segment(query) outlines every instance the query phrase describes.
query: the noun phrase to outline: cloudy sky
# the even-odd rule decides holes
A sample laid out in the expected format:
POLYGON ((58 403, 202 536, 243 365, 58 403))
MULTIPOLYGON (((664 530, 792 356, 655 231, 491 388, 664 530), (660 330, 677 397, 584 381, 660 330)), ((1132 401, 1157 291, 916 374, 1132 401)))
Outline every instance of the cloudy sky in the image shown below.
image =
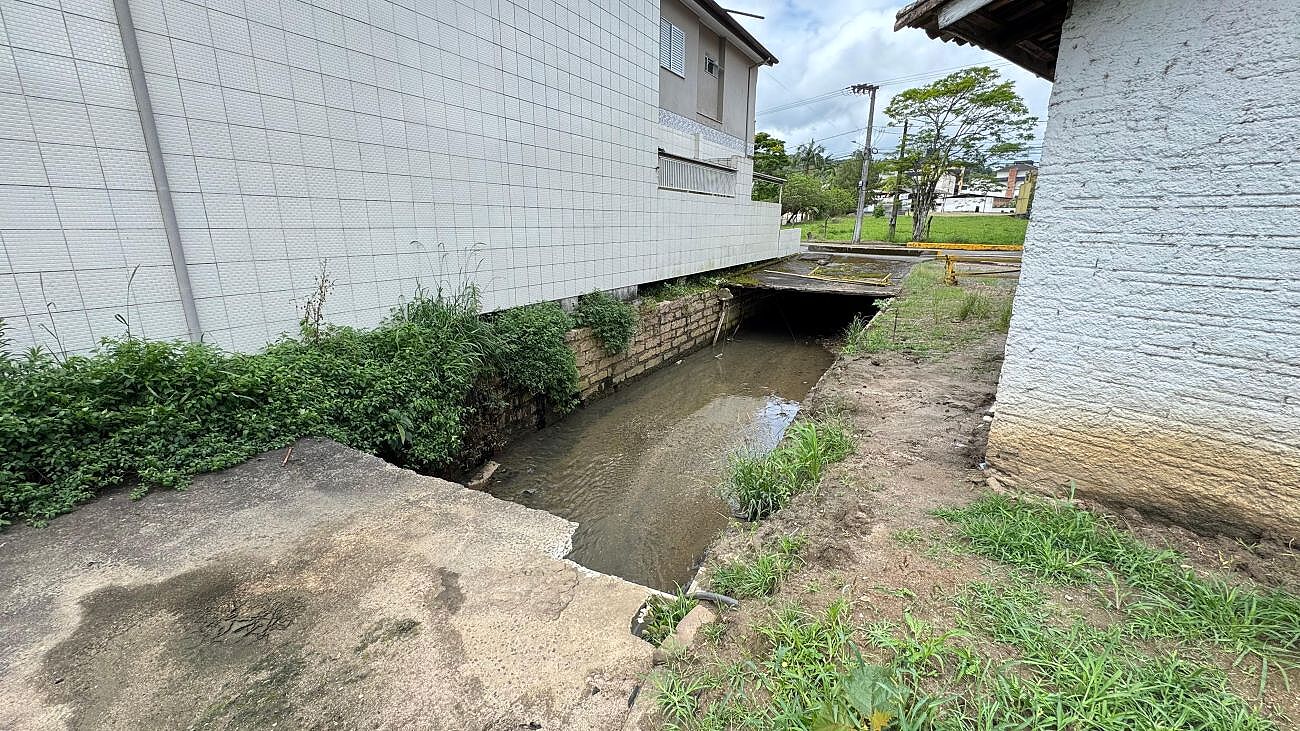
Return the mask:
MULTIPOLYGON (((765 16, 765 20, 734 16, 780 59, 780 64, 760 70, 757 128, 787 141, 787 150, 814 137, 834 156, 843 156, 862 144, 868 106, 866 96, 836 95, 825 100, 776 111, 767 110, 823 95, 856 83, 881 83, 873 148, 886 153, 895 149, 900 129, 880 129, 889 122, 882 112, 891 96, 913 86, 923 85, 959 67, 982 64, 992 65, 1014 83, 1035 116, 1045 120, 1050 83, 983 50, 929 39, 921 30, 892 31, 896 12, 909 0, 721 0, 724 7, 765 16)), ((1038 158, 1038 149, 1031 149, 1026 156, 1038 158)))

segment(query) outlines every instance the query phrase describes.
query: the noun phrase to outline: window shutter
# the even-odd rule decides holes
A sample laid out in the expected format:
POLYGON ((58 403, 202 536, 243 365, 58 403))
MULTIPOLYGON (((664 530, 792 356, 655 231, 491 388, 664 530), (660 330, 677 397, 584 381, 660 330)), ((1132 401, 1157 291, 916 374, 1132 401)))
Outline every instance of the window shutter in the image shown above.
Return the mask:
POLYGON ((685 47, 686 43, 684 31, 674 25, 666 19, 661 18, 660 29, 660 65, 665 68, 681 76, 685 77, 685 47))
POLYGON ((681 76, 685 77, 685 73, 686 40, 684 31, 676 26, 671 26, 672 30, 672 64, 671 69, 681 76))
POLYGON ((662 67, 671 69, 673 26, 667 19, 661 18, 660 27, 660 35, 659 62, 662 67))

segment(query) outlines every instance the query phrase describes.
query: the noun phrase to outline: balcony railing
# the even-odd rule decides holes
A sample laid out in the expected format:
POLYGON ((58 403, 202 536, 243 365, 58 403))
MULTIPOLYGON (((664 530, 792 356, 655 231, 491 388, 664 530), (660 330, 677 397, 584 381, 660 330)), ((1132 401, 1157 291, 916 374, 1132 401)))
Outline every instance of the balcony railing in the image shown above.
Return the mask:
POLYGON ((727 197, 735 197, 737 193, 737 170, 719 164, 677 156, 660 150, 658 161, 658 188, 727 197))

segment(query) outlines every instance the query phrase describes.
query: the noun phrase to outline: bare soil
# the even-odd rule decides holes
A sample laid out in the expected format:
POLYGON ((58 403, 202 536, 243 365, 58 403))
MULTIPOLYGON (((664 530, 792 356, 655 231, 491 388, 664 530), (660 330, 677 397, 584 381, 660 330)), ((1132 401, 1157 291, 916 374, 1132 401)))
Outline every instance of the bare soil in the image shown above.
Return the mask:
MULTIPOLYGON (((979 468, 1002 361, 1004 337, 997 334, 939 359, 923 361, 898 352, 842 358, 820 380, 809 399, 812 408, 842 412, 857 433, 857 452, 829 470, 818 489, 797 496, 790 505, 753 529, 735 525, 712 548, 700 580, 706 587, 708 568, 749 552, 778 535, 803 534, 808 540, 799 564, 769 601, 750 601, 720 617, 727 626, 726 639, 697 649, 729 663, 761 648, 763 642, 750 628, 769 614, 771 606, 793 603, 816 611, 840 596, 850 597, 858 626, 878 620, 900 621, 905 613, 942 629, 959 625, 955 599, 970 582, 1008 576, 1006 566, 963 552, 953 526, 931 514, 935 509, 963 505, 989 492, 985 476, 979 468)), ((1179 550, 1193 568, 1294 591, 1300 586, 1300 552, 1271 542, 1250 546, 1222 536, 1203 536, 1129 511, 1111 516, 1148 544, 1179 550)), ((1257 696, 1256 679, 1232 670, 1233 683, 1243 697, 1257 703, 1285 729, 1288 718, 1300 720, 1300 696, 1274 676, 1262 698, 1257 696)), ((1093 588, 1051 589, 1057 600, 1100 625, 1114 621, 1093 588)), ((1104 513, 1106 506, 1088 505, 1104 513)))

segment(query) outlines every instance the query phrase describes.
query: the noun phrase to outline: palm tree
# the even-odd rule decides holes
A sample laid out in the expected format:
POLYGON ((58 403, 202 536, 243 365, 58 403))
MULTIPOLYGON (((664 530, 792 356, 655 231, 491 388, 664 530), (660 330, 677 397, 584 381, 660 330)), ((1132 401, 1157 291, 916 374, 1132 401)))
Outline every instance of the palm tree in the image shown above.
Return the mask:
POLYGON ((809 175, 813 169, 819 169, 825 165, 828 160, 825 147, 816 143, 815 139, 811 139, 808 143, 800 144, 796 149, 792 159, 795 165, 802 168, 804 174, 809 175))

